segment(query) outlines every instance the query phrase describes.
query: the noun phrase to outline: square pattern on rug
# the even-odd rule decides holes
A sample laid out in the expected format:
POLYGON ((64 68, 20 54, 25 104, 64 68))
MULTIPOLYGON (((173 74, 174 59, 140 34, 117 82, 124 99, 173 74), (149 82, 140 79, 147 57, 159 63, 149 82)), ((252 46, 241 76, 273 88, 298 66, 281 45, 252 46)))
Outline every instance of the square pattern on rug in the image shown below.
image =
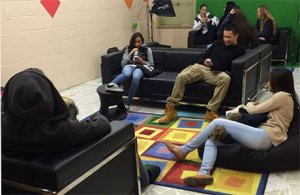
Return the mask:
POLYGON ((159 166, 162 170, 160 175, 155 182, 155 184, 160 185, 204 193, 215 194, 263 194, 268 178, 268 173, 254 173, 225 169, 216 167, 212 171, 212 175, 214 178, 214 183, 211 185, 195 187, 189 187, 184 184, 183 178, 190 176, 197 175, 199 169, 201 165, 201 160, 196 150, 188 154, 185 160, 180 162, 177 162, 175 157, 166 147, 164 143, 167 140, 173 143, 181 145, 186 143, 192 139, 206 127, 208 123, 198 118, 177 117, 178 119, 168 124, 158 124, 157 119, 162 116, 156 115, 130 112, 125 120, 134 123, 135 127, 135 134, 137 138, 138 146, 138 152, 141 157, 143 164, 153 164, 159 166))

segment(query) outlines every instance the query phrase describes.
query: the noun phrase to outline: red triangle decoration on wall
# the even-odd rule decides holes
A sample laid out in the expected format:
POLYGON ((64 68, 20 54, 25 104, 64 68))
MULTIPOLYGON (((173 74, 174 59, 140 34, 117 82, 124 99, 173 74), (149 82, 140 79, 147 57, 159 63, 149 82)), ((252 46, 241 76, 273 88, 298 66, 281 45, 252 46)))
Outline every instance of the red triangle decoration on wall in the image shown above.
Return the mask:
POLYGON ((130 10, 133 2, 133 0, 124 0, 129 10, 130 10))
POLYGON ((60 1, 58 0, 41 0, 40 2, 42 5, 46 10, 52 18, 53 18, 60 4, 60 1))

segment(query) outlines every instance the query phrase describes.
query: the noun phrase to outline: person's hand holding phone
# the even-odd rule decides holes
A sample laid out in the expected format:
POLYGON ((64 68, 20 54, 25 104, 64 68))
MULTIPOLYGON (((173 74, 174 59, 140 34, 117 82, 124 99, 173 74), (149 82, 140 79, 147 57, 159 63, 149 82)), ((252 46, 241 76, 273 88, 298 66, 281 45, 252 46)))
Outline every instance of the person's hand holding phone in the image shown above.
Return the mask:
POLYGON ((134 62, 137 64, 142 65, 143 63, 143 59, 141 57, 137 56, 134 58, 134 62))
POLYGON ((207 58, 206 60, 205 58, 204 65, 208 67, 212 67, 213 65, 213 63, 210 58, 207 58))

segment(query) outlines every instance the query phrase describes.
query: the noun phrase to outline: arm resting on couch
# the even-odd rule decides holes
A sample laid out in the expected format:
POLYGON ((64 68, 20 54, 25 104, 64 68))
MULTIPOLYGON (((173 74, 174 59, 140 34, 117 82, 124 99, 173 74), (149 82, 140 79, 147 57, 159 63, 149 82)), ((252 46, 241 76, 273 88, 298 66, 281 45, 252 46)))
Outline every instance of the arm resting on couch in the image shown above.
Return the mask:
POLYGON ((188 35, 188 48, 195 48, 196 46, 195 47, 196 41, 197 31, 190 31, 188 35))

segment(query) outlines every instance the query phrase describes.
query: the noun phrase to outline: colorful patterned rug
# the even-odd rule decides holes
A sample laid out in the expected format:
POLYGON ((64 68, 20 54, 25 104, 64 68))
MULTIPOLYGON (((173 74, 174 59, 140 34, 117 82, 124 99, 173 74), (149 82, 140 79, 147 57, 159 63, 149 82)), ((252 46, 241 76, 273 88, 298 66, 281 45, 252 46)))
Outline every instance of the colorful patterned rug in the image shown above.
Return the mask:
POLYGON ((198 155, 197 150, 195 150, 189 154, 185 160, 181 162, 176 162, 174 155, 170 153, 163 142, 167 140, 177 144, 184 144, 196 136, 208 123, 199 118, 183 117, 179 117, 177 120, 165 125, 161 125, 156 122, 160 115, 156 115, 141 113, 130 112, 125 120, 132 122, 135 126, 135 132, 138 144, 138 152, 144 164, 154 164, 159 166, 162 170, 160 175, 154 184, 176 188, 210 194, 263 194, 264 192, 268 177, 268 173, 252 173, 226 169, 216 167, 212 172, 214 179, 213 185, 194 187, 188 187, 183 182, 183 178, 197 174, 201 164, 201 160, 198 155))

